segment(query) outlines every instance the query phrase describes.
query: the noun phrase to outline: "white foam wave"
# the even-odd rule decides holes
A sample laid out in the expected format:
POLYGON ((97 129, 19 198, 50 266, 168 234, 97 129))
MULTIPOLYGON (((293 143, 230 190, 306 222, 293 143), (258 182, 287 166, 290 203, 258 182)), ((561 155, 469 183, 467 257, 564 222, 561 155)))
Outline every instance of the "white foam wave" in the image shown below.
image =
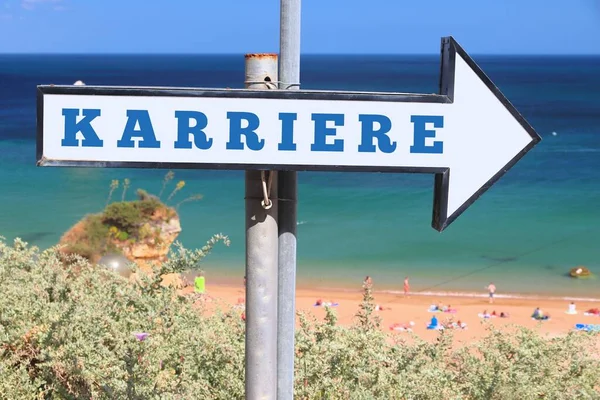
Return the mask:
POLYGON ((600 152, 600 148, 577 148, 573 149, 573 148, 569 149, 565 148, 562 149, 560 148, 556 149, 545 149, 545 152, 552 153, 595 153, 600 152))
MULTIPOLYGON (((515 299, 537 300, 539 299, 552 300, 579 301, 600 301, 600 298, 584 297, 562 296, 548 296, 541 294, 527 294, 511 293, 509 294, 495 294, 494 298, 515 299)), ((454 297, 484 298, 488 298, 488 294, 477 293, 473 292, 443 292, 428 291, 424 292, 411 292, 411 295, 420 296, 425 296, 454 297)), ((385 290, 382 293, 403 295, 403 291, 385 290)))
MULTIPOLYGON (((595 302, 600 301, 600 298, 586 297, 562 296, 552 296, 541 294, 530 294, 508 293, 506 294, 495 294, 494 298, 509 299, 540 300, 578 301, 579 302, 595 302)), ((427 291, 423 292, 411 292, 410 296, 437 297, 453 297, 476 298, 488 298, 488 294, 479 292, 437 291, 427 291)), ((325 291, 332 290, 339 292, 345 292, 349 293, 354 292, 362 292, 362 288, 352 288, 328 287, 322 286, 314 288, 325 291)), ((404 295, 404 291, 392 290, 375 290, 374 293, 381 293, 397 295, 404 295)))

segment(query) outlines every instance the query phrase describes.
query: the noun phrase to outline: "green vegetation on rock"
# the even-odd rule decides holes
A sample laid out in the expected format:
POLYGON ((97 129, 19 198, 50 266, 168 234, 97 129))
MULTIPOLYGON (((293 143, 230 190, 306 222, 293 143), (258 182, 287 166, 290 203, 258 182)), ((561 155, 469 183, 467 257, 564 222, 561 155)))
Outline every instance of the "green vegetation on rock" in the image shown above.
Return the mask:
POLYGON ((67 254, 78 254, 90 260, 98 258, 107 253, 120 253, 119 246, 114 242, 136 241, 147 238, 149 235, 147 222, 154 222, 167 221, 178 216, 175 210, 165 205, 158 199, 148 195, 142 191, 138 191, 139 199, 133 201, 115 202, 108 205, 102 213, 89 215, 85 217, 78 229, 76 227, 70 231, 71 235, 63 240, 66 246, 62 251, 67 254))
POLYGON ((70 238, 63 251, 65 254, 77 254, 91 261, 96 255, 100 256, 109 253, 119 253, 118 249, 112 242, 108 240, 109 236, 109 227, 103 223, 102 214, 87 215, 82 222, 83 226, 79 233, 79 236, 75 239, 70 238))
POLYGON ((120 233, 124 233, 129 237, 135 239, 139 239, 140 233, 140 227, 146 222, 154 218, 158 211, 163 211, 161 217, 166 221, 176 216, 175 211, 164 204, 159 200, 146 194, 146 192, 138 190, 139 200, 131 201, 116 202, 108 205, 101 215, 103 225, 111 228, 115 228, 119 231, 114 235, 118 237, 120 233))
MULTIPOLYGON (((96 261, 107 253, 122 253, 122 245, 128 243, 133 244, 146 240, 152 240, 152 244, 160 244, 161 238, 161 227, 178 217, 176 209, 180 204, 201 199, 201 195, 195 194, 183 200, 173 208, 162 202, 158 196, 152 195, 141 189, 137 190, 137 199, 132 201, 124 201, 131 182, 127 179, 123 179, 121 201, 110 202, 114 193, 120 186, 120 180, 112 180, 109 187, 109 192, 105 208, 101 213, 88 215, 68 232, 60 241, 65 246, 61 251, 65 255, 77 254, 92 261, 96 261)), ((179 181, 170 193, 167 202, 185 187, 185 181, 179 181)), ((166 174, 160 194, 174 177, 174 173, 170 171, 166 174)))

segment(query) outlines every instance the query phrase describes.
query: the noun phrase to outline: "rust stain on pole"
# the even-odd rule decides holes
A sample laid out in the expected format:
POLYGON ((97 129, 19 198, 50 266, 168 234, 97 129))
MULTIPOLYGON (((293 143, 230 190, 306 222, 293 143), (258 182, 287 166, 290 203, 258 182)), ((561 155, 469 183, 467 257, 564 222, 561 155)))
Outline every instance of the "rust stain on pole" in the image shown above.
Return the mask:
POLYGON ((245 57, 247 59, 277 59, 278 55, 274 53, 249 53, 251 54, 246 54, 245 57))
POLYGON ((251 89, 260 89, 260 90, 277 88, 276 82, 278 81, 278 54, 270 53, 250 53, 245 55, 245 71, 246 81, 245 79, 246 88, 251 89))

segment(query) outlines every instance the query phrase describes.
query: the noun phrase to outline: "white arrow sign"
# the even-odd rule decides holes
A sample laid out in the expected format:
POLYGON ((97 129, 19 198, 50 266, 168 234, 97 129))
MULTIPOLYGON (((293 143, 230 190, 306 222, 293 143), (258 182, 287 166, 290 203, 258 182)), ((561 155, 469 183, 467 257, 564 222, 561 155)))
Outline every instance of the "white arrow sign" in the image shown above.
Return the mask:
POLYGON ((433 227, 441 231, 447 226, 540 140, 539 136, 458 44, 451 38, 442 38, 441 94, 426 94, 273 90, 269 91, 181 88, 148 88, 69 86, 38 86, 38 166, 52 166, 310 170, 324 170, 435 173, 433 227))

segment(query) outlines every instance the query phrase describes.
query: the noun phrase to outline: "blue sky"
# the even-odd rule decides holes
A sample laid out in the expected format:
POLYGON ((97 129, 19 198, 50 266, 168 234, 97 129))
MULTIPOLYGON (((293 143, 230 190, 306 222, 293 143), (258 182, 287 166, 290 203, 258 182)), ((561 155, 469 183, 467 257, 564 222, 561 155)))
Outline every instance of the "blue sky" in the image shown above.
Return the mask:
MULTIPOLYGON (((304 0, 302 16, 302 53, 438 53, 440 37, 452 34, 469 53, 477 54, 600 54, 600 0, 333 0, 304 0)), ((279 0, 0 0, 0 53, 219 53, 278 52, 279 0)))

